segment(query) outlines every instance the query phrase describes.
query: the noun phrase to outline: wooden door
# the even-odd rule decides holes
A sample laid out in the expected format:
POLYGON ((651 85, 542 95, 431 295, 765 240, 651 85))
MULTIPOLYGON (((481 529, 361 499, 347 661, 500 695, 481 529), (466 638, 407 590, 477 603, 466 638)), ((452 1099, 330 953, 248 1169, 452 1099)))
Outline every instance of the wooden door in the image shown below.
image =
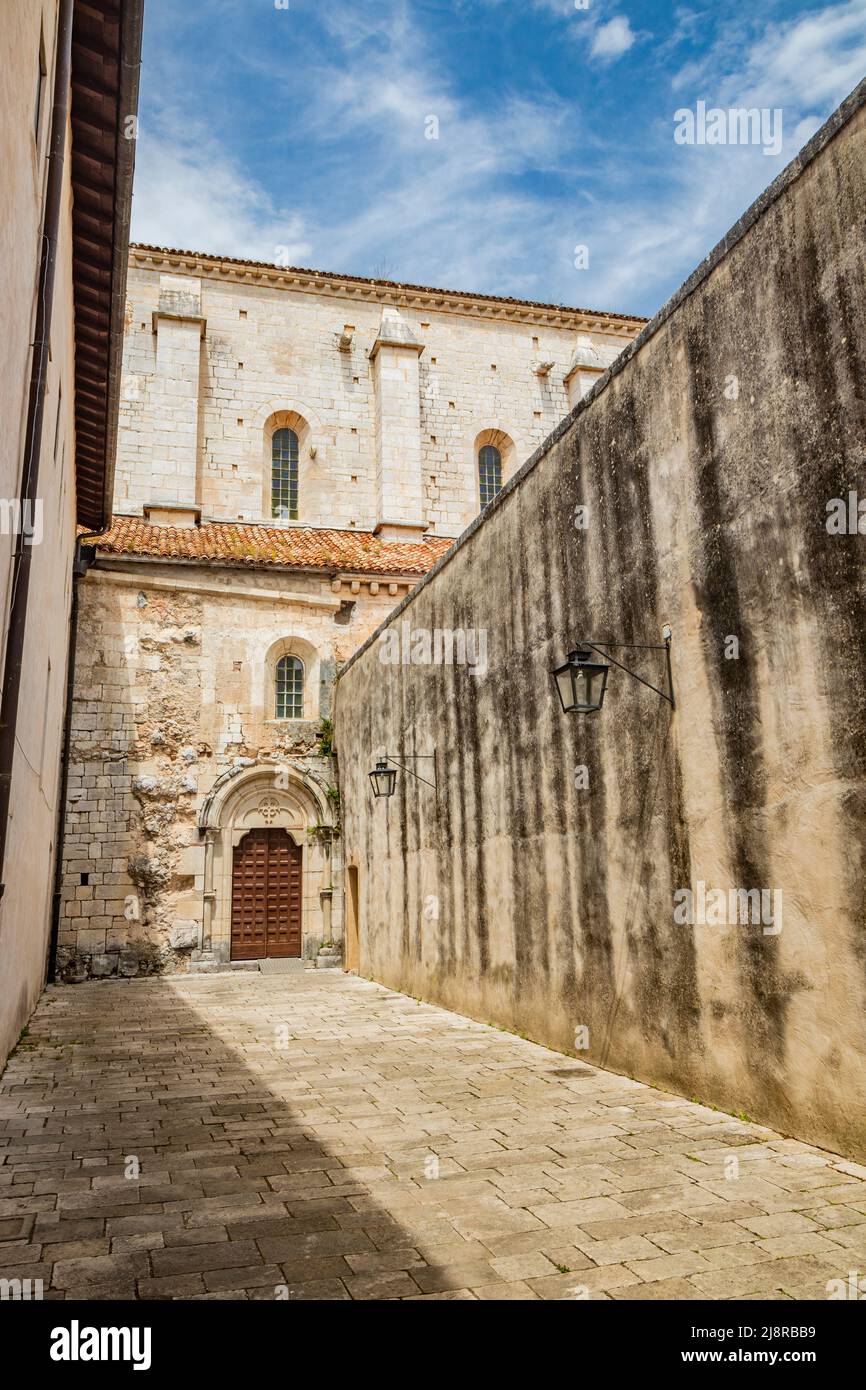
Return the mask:
POLYGON ((248 832, 233 851, 231 958, 237 960, 271 957, 301 957, 301 869, 302 851, 284 829, 257 828, 248 832))

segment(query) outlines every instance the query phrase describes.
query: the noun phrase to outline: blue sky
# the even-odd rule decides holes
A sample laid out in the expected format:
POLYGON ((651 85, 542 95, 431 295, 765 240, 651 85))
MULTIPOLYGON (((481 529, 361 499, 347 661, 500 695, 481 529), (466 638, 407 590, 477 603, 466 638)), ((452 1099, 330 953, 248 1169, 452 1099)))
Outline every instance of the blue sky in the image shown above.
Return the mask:
POLYGON ((687 0, 683 3, 568 0, 287 0, 176 0, 147 0, 132 236, 157 244, 378 277, 648 315, 659 307, 866 72, 866 0, 687 0), (757 145, 677 145, 674 113, 700 101, 710 106, 782 109, 782 153, 769 156, 757 145))

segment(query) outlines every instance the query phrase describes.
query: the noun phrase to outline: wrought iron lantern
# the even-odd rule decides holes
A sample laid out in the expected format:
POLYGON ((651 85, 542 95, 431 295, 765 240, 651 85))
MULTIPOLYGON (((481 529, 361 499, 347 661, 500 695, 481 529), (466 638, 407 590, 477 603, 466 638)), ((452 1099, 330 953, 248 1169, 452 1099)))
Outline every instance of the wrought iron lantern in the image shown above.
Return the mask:
POLYGON ((408 774, 419 783, 437 791, 436 766, 436 756, 435 751, 429 755, 408 754, 397 757, 386 753, 384 758, 380 758, 369 775, 373 788, 374 797, 387 797, 394 795, 398 770, 408 774), (406 762, 415 762, 421 760, 430 760, 433 764, 433 782, 421 776, 406 762))
POLYGON ((600 710, 603 703, 610 666, 605 662, 593 659, 593 653, 588 647, 580 647, 568 654, 566 663, 553 671, 557 689, 564 713, 588 714, 600 710))
POLYGON ((674 707, 674 701, 670 649, 672 635, 670 626, 665 624, 662 631, 663 644, 639 644, 614 641, 599 643, 583 638, 568 656, 566 662, 552 671, 562 708, 565 713, 587 714, 601 710, 611 667, 615 667, 653 691, 674 707), (663 651, 666 676, 666 689, 656 685, 610 654, 610 647, 652 652, 663 651))
POLYGON ((369 775, 373 788, 374 797, 390 797, 395 791, 397 772, 396 768, 390 766, 387 760, 381 758, 369 775))

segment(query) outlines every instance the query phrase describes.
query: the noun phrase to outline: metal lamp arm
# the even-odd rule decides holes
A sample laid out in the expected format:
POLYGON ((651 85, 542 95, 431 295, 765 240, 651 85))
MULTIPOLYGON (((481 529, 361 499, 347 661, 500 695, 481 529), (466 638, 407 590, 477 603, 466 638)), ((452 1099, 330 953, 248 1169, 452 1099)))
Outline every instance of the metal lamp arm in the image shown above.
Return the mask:
POLYGON ((614 642, 606 643, 601 645, 585 640, 580 640, 578 646, 587 647, 605 658, 618 668, 624 671, 636 680, 649 688, 666 700, 674 707, 674 703, 670 662, 670 644, 666 642, 662 644, 633 644, 614 642), (666 652, 668 681, 668 692, 664 691, 636 673, 612 656, 605 648, 612 646, 644 650, 662 650, 666 652))
MULTIPOLYGON (((402 770, 412 775, 415 779, 437 791, 437 785, 436 781, 430 782, 408 767, 395 756, 385 753, 386 758, 397 766, 402 770)), ((434 780, 436 775, 436 770, 435 753, 428 755, 404 755, 412 760, 416 760, 426 758, 432 758, 434 762, 434 780)))

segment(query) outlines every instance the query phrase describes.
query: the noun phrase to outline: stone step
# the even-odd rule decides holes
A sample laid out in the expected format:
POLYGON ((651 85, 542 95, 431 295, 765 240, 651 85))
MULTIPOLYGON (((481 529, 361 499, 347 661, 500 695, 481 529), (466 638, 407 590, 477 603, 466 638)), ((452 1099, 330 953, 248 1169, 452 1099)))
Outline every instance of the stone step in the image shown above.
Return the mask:
POLYGON ((263 959, 255 963, 262 974, 280 974, 291 973, 309 968, 310 963, 302 958, 288 957, 290 958, 275 958, 263 959))

